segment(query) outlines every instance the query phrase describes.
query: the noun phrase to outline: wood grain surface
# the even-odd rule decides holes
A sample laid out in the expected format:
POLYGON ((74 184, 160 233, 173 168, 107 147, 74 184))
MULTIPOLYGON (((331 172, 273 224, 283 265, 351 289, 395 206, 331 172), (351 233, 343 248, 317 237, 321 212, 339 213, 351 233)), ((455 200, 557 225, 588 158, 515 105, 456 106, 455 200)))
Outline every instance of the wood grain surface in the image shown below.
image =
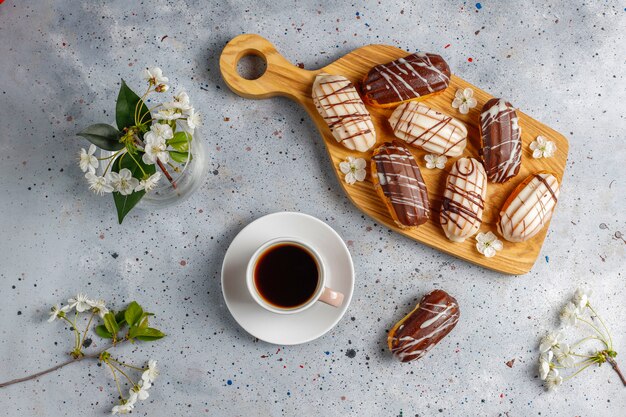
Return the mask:
MULTIPOLYGON (((545 227, 540 233, 528 241, 520 243, 513 243, 502 240, 505 246, 494 258, 486 258, 476 250, 474 237, 468 239, 462 243, 453 243, 446 238, 439 222, 439 212, 447 174, 457 158, 448 158, 445 170, 430 170, 425 168, 423 156, 427 153, 415 147, 410 147, 418 163, 427 186, 433 212, 432 218, 425 224, 414 230, 402 230, 394 223, 385 205, 374 190, 369 173, 369 160, 372 151, 361 153, 349 150, 337 143, 326 124, 315 108, 311 96, 311 89, 315 76, 320 72, 343 75, 357 85, 372 67, 408 55, 406 51, 387 45, 369 45, 355 50, 322 69, 309 71, 293 65, 280 55, 270 42, 259 35, 246 34, 235 37, 227 44, 220 57, 220 66, 222 77, 231 90, 244 98, 261 99, 277 96, 287 96, 303 106, 317 125, 330 157, 330 165, 337 175, 340 183, 349 199, 363 212, 387 227, 412 239, 457 257, 493 270, 509 274, 523 274, 529 272, 538 256, 549 226, 545 227), (337 165, 349 156, 362 157, 368 161, 368 176, 364 182, 351 185, 346 184, 337 165), (258 55, 266 61, 267 69, 259 79, 246 80, 237 73, 237 62, 246 55, 258 55)), ((543 170, 552 171, 561 183, 566 163, 569 144, 564 136, 517 109, 522 135, 522 165, 518 175, 506 184, 488 184, 487 195, 481 232, 492 231, 497 234, 496 225, 501 207, 512 190, 530 174, 543 170), (556 143, 557 151, 552 158, 533 159, 529 145, 539 134, 556 143)), ((465 123, 468 129, 468 145, 463 155, 481 159, 478 152, 480 146, 479 123, 481 107, 493 96, 484 91, 453 75, 449 87, 441 93, 426 98, 421 101, 430 107, 453 116, 465 123), (450 106, 456 90, 471 87, 479 104, 466 115, 461 114, 450 106)), ((387 120, 395 108, 380 109, 368 106, 375 124, 378 144, 391 140, 395 137, 387 120)))

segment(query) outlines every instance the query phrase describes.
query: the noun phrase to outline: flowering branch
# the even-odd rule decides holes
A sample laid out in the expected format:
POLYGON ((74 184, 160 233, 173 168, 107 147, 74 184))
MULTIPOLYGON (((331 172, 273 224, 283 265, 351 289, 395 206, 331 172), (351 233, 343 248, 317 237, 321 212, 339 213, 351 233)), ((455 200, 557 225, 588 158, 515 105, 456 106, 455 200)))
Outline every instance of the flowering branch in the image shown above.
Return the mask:
MULTIPOLYGON (((79 165, 89 184, 89 188, 98 195, 112 193, 118 213, 119 224, 145 194, 157 188, 163 174, 173 188, 177 187, 176 181, 167 170, 166 164, 171 165, 170 161, 183 166, 193 158, 190 145, 196 128, 202 124, 201 115, 192 107, 188 95, 183 91, 175 95, 172 101, 156 105, 149 109, 147 105, 148 95, 152 93, 163 93, 169 90, 168 79, 159 67, 144 70, 147 88, 141 98, 122 81, 116 105, 116 118, 117 128, 101 123, 90 126, 78 134, 89 140, 91 144, 88 150, 82 149, 79 156, 79 165), (110 156, 98 159, 93 155, 98 148, 116 153, 110 156), (106 168, 100 169, 100 161, 106 161, 106 168)), ((178 168, 174 166, 174 171, 178 172, 178 168)))
POLYGON ((73 330, 75 342, 74 349, 69 353, 72 358, 45 370, 23 377, 0 383, 0 389, 15 384, 35 379, 74 363, 87 359, 96 359, 107 366, 113 374, 120 400, 120 404, 113 407, 112 414, 122 414, 131 411, 134 407, 138 400, 145 400, 149 395, 148 390, 152 385, 159 373, 154 360, 149 360, 146 367, 139 367, 119 360, 111 356, 109 350, 122 343, 140 341, 152 341, 157 340, 165 336, 161 331, 149 326, 149 319, 153 314, 144 311, 140 305, 133 301, 123 310, 116 314, 108 309, 103 300, 93 300, 79 293, 75 298, 69 299, 67 305, 61 307, 57 304, 51 308, 49 322, 59 319, 69 323, 73 330), (101 337, 111 339, 113 343, 106 348, 94 353, 87 353, 83 351, 92 322, 97 315, 104 322, 94 328, 95 333, 101 337), (90 313, 84 332, 78 332, 77 319, 81 313, 90 313), (118 375, 124 376, 131 386, 127 398, 123 395, 118 375), (123 368, 141 372, 141 379, 136 383, 123 368), (67 318, 67 314, 75 309, 74 321, 67 318), (129 327, 127 331, 120 335, 120 331, 125 327, 129 327))
POLYGON ((584 323, 596 333, 583 338, 571 346, 563 341, 563 335, 561 331, 548 333, 541 341, 540 346, 539 370, 540 376, 549 390, 555 389, 565 381, 573 378, 594 364, 600 365, 606 362, 610 364, 626 387, 626 380, 615 360, 617 353, 613 349, 612 337, 604 321, 590 305, 591 289, 578 288, 571 301, 566 304, 561 311, 560 315, 562 323, 565 327, 575 326, 579 323, 584 323), (594 350, 589 354, 582 354, 573 350, 589 342, 601 342, 603 346, 594 350), (559 375, 559 369, 578 369, 574 373, 564 378, 559 375), (595 317, 600 322, 603 331, 591 322, 595 317), (583 315, 589 310, 589 320, 583 315), (576 358, 585 358, 577 363, 576 358))

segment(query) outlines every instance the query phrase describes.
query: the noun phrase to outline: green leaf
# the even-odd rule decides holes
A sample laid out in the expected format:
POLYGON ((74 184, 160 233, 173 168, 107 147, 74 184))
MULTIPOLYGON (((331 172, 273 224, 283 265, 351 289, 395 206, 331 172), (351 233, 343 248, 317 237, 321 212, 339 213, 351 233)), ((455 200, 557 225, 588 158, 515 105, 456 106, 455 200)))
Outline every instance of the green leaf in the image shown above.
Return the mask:
POLYGON ((112 334, 107 330, 105 325, 99 325, 95 327, 95 333, 99 336, 103 338, 107 338, 112 339, 112 334))
POLYGON ((142 100, 141 104, 137 107, 137 103, 141 101, 140 97, 127 86, 124 80, 122 80, 121 85, 116 104, 116 122, 119 130, 121 131, 125 128, 128 128, 143 123, 139 119, 139 123, 135 123, 135 109, 137 108, 137 119, 143 116, 143 121, 145 122, 150 119, 150 115, 149 110, 142 100))
POLYGON ((178 132, 174 134, 173 139, 168 139, 165 143, 177 151, 184 152, 188 152, 190 143, 192 139, 192 135, 186 132, 178 132))
POLYGON ((181 163, 185 163, 188 161, 189 157, 189 153, 187 152, 169 151, 170 157, 176 162, 181 163))
POLYGON ((119 329, 114 313, 110 312, 109 312, 104 316, 103 321, 104 319, 104 325, 106 329, 111 335, 115 335, 118 333, 119 329))
POLYGON ((134 326, 138 323, 141 318, 143 314, 143 310, 137 302, 133 301, 127 308, 125 314, 125 320, 130 326, 134 326))
MULTIPOLYGON (((144 171, 148 175, 153 175, 156 171, 155 165, 146 165, 142 160, 143 152, 138 152, 134 155, 124 153, 118 156, 112 164, 112 172, 119 172, 121 169, 126 168, 130 170, 134 178, 142 179, 144 171)), ((123 195, 118 192, 113 192, 113 196, 118 214, 118 220, 121 225, 124 218, 141 199, 145 195, 145 191, 141 190, 127 195, 123 195)))
POLYGON ((95 145, 107 151, 116 151, 123 148, 125 144, 118 142, 122 135, 120 132, 112 126, 103 123, 99 123, 90 126, 76 134, 88 140, 95 145))
POLYGON ((125 323, 126 325, 125 316, 125 311, 127 310, 123 310, 118 312, 115 314, 115 319, 118 324, 118 326, 121 328, 125 323))
POLYGON ((140 328, 135 337, 139 340, 144 341, 152 341, 160 339, 166 335, 156 328, 147 328, 140 328))

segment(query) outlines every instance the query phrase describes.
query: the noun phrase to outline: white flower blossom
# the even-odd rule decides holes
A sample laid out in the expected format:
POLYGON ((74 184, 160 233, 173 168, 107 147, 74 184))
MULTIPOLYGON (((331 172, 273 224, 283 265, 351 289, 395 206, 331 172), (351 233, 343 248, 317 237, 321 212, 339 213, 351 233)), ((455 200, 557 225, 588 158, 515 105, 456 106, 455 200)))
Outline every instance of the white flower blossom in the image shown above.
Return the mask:
POLYGON ((426 161, 426 168, 431 169, 444 169, 447 161, 447 157, 442 155, 430 154, 428 154, 424 156, 424 160, 426 161))
POLYGON ((69 309, 76 308, 76 311, 80 313, 90 309, 91 307, 89 298, 85 295, 79 292, 76 297, 68 299, 69 309))
POLYGON ((98 176, 91 172, 86 172, 85 177, 89 184, 89 189, 93 191, 96 195, 104 195, 104 193, 111 193, 114 189, 109 183, 108 179, 103 176, 98 176))
POLYGON ((168 109, 163 109, 157 112, 154 116, 155 119, 160 120, 166 120, 168 121, 180 119, 183 115, 181 112, 176 109, 172 108, 168 109))
POLYGON ((591 296, 593 291, 587 287, 579 287, 575 292, 574 297, 573 295, 572 301, 577 308, 582 311, 587 307, 591 296))
POLYGON ((157 364, 156 360, 150 359, 148 362, 148 369, 145 370, 142 375, 142 380, 148 383, 151 383, 155 381, 159 374, 159 369, 158 369, 156 364, 157 364))
POLYGON ((154 68, 148 69, 148 68, 144 70, 144 77, 148 82, 150 84, 156 86, 162 84, 167 84, 169 80, 167 77, 164 77, 161 68, 157 67, 152 67, 154 68))
POLYGON ((93 144, 91 144, 88 150, 82 149, 80 150, 79 159, 79 166, 83 172, 88 172, 95 173, 98 166, 98 161, 94 154, 96 150, 96 146, 93 144))
POLYGON ((140 380, 142 381, 139 381, 138 385, 130 389, 130 396, 136 395, 137 399, 142 401, 148 398, 149 394, 148 390, 151 388, 152 384, 148 381, 140 380))
POLYGON ((495 256, 497 251, 501 250, 503 248, 503 244, 497 237, 493 232, 490 231, 486 233, 479 233, 476 237, 476 247, 479 253, 483 254, 487 258, 495 256))
POLYGON ((469 88, 462 89, 457 89, 454 100, 452 102, 452 107, 459 110, 461 114, 468 114, 469 110, 477 105, 477 100, 473 96, 473 89, 469 88))
POLYGON ((104 318, 104 317, 109 311, 105 304, 105 301, 101 299, 97 300, 88 300, 87 302, 90 306, 93 312, 99 314, 100 318, 104 318))
POLYGON ((202 125, 202 120, 201 113, 197 112, 192 108, 188 113, 185 122, 186 126, 185 130, 192 134, 193 134, 196 128, 202 125))
POLYGON ((115 191, 120 193, 122 195, 127 195, 132 194, 139 183, 139 180, 133 177, 131 171, 125 167, 118 172, 120 173, 112 172, 108 173, 109 180, 115 191))
POLYGON ((540 352, 543 353, 547 352, 559 344, 563 337, 562 333, 558 331, 554 332, 551 332, 542 338, 539 348, 540 352))
POLYGON ((49 315, 51 315, 50 316, 47 321, 50 322, 54 321, 55 319, 64 317, 66 312, 67 313, 70 309, 70 305, 66 305, 62 307, 60 307, 58 303, 51 308, 49 315))
POLYGON ((559 374, 557 369, 551 369, 547 375, 545 381, 545 385, 548 390, 556 390, 558 386, 562 384, 563 380, 563 379, 559 374))
POLYGON ((167 147, 166 141, 158 136, 152 132, 147 132, 144 137, 145 142, 144 149, 145 153, 142 157, 143 162, 149 165, 156 163, 157 159, 166 164, 169 160, 170 156, 166 149, 167 147))
POLYGON ((539 360, 539 372, 541 380, 545 381, 551 368, 552 370, 551 364, 553 356, 553 351, 549 350, 541 354, 539 360))
POLYGON ((193 108, 190 103, 189 97, 185 91, 182 91, 174 96, 174 101, 170 102, 163 103, 163 107, 166 109, 175 109, 179 110, 184 113, 191 111, 193 108))
POLYGON ((173 138, 174 134, 171 126, 167 124, 155 123, 150 127, 150 131, 145 134, 147 135, 153 135, 160 139, 165 140, 163 141, 173 138))
POLYGON ((568 344, 566 343, 561 343, 553 349, 554 355, 558 362, 565 367, 573 367, 575 363, 575 360, 573 355, 568 344))
POLYGON ((348 157, 346 161, 341 162, 339 165, 340 171, 345 175, 344 179, 346 183, 350 184, 354 184, 358 181, 363 181, 366 176, 366 161, 362 158, 348 157))
POLYGON ((564 306, 560 313, 560 317, 562 321, 565 326, 575 326, 578 322, 579 314, 580 312, 577 306, 574 303, 570 302, 564 306))
POLYGON ((135 189, 135 191, 140 191, 144 190, 144 191, 148 192, 154 189, 157 185, 162 175, 158 172, 156 172, 148 178, 144 180, 140 180, 139 183, 135 189))
POLYGON ((533 158, 537 159, 540 158, 548 158, 553 156, 557 148, 554 142, 548 140, 542 136, 537 136, 537 138, 530 144, 530 148, 533 152, 533 158))
POLYGON ((134 406, 134 404, 130 402, 126 402, 125 404, 122 404, 114 406, 111 413, 112 415, 119 414, 125 414, 129 413, 133 410, 134 406))

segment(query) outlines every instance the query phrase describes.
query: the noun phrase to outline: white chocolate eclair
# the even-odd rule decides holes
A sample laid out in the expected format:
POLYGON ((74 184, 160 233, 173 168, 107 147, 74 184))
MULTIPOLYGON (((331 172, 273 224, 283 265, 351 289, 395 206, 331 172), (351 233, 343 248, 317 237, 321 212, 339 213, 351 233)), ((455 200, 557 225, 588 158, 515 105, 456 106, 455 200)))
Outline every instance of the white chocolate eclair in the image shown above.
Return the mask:
POLYGON ((364 152, 370 149, 376 142, 375 128, 370 115, 353 84, 343 76, 320 73, 316 78, 313 85, 312 96, 316 108, 327 124, 336 140, 348 149, 364 152))
POLYGON ((473 158, 461 158, 455 162, 447 178, 443 201, 440 214, 440 221, 447 238, 454 242, 462 242, 467 238, 474 235, 479 229, 481 224, 487 187, 487 177, 482 163, 473 158))
POLYGON ((526 241, 534 236, 549 222, 559 197, 559 182, 552 173, 542 171, 531 175, 515 188, 502 207, 498 224, 498 231, 507 241, 514 242, 526 241))
POLYGON ((411 145, 419 147, 428 152, 452 157, 461 156, 467 144, 467 129, 463 123, 454 117, 438 112, 419 102, 411 101, 398 106, 392 114, 389 121, 396 137, 411 145))

